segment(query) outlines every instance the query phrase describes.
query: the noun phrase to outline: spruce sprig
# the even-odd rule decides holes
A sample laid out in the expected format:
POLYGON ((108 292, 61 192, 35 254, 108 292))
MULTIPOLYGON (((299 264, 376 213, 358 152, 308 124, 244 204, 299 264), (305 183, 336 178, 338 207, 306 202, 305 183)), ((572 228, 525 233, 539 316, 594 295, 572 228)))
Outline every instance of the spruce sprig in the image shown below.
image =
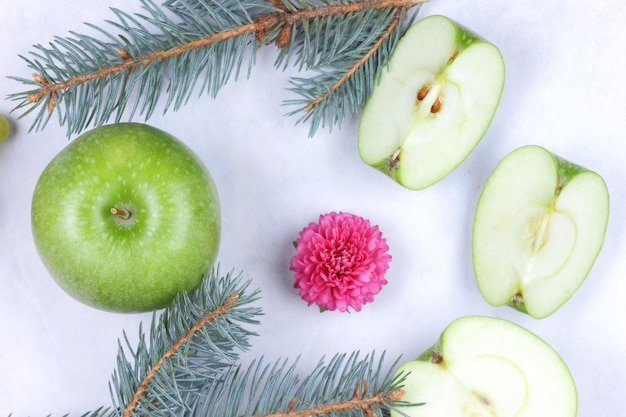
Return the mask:
POLYGON ((240 367, 233 368, 223 381, 214 381, 207 387, 206 396, 194 411, 193 415, 231 417, 251 416, 260 417, 293 417, 324 416, 343 417, 356 416, 381 417, 393 409, 399 410, 408 404, 401 401, 403 393, 401 386, 403 378, 393 378, 390 373, 383 375, 382 370, 384 355, 377 357, 374 353, 361 357, 359 351, 349 355, 339 354, 332 357, 330 361, 320 360, 313 371, 301 382, 295 371, 297 362, 291 363, 286 360, 279 360, 271 364, 265 364, 262 358, 246 368, 240 367))
POLYGON ((124 334, 125 346, 120 343, 116 369, 113 374, 111 388, 114 410, 118 410, 120 415, 127 417, 134 415, 187 415, 199 399, 198 392, 210 381, 221 381, 223 377, 238 361, 239 353, 248 350, 250 346, 248 339, 253 333, 244 327, 257 322, 256 317, 261 313, 259 309, 249 305, 258 298, 258 291, 247 293, 248 282, 243 284, 241 275, 227 274, 221 277, 218 270, 214 270, 203 282, 200 288, 190 294, 182 294, 158 317, 153 318, 148 342, 141 328, 137 348, 133 348, 124 334))
POLYGON ((119 350, 117 364, 111 383, 112 406, 87 413, 83 417, 180 416, 243 417, 307 417, 312 416, 345 417, 354 416, 381 417, 408 404, 402 401, 404 375, 394 376, 392 371, 396 364, 392 364, 390 371, 384 372, 384 355, 369 354, 362 357, 359 352, 334 355, 327 363, 323 358, 302 381, 296 373, 298 360, 280 359, 268 364, 262 356, 247 365, 240 364, 239 353, 250 348, 248 339, 253 333, 245 328, 256 323, 261 311, 250 304, 259 298, 258 291, 248 291, 250 282, 244 282, 242 276, 231 273, 221 276, 218 270, 214 270, 196 291, 180 296, 158 316, 153 317, 148 341, 141 328, 137 347, 133 348, 125 334, 119 350))
POLYGON ((367 8, 347 15, 340 14, 327 18, 324 23, 313 27, 306 25, 292 29, 297 33, 292 34, 293 40, 290 45, 281 50, 276 64, 286 67, 292 54, 297 56, 295 63, 301 69, 307 69, 310 74, 306 77, 293 77, 289 79, 290 89, 298 97, 286 101, 286 105, 296 108, 288 113, 297 116, 299 122, 309 121, 311 136, 319 127, 341 125, 341 121, 360 111, 372 90, 376 72, 384 66, 406 26, 406 8, 367 8))
POLYGON ((8 95, 18 103, 14 110, 21 112, 21 117, 33 113, 35 117, 30 130, 42 130, 55 112, 61 125, 67 125, 68 137, 86 128, 141 115, 148 121, 161 102, 164 111, 180 109, 195 92, 214 97, 230 79, 237 79, 244 69, 249 76, 259 47, 273 42, 280 50, 275 67, 285 69, 291 61, 301 70, 307 70, 314 75, 290 79, 291 91, 300 97, 284 103, 296 108, 288 114, 300 114, 299 121, 310 121, 312 136, 320 126, 340 125, 343 119, 358 111, 369 94, 377 70, 385 63, 403 30, 409 10, 427 0, 167 0, 160 7, 151 0, 140 0, 144 13, 132 14, 113 8, 114 19, 106 21, 110 29, 93 24, 87 25, 97 33, 93 35, 72 32, 66 37, 57 37, 47 46, 36 44, 30 54, 21 56, 34 73, 32 78, 10 77, 26 86, 28 90, 8 95))

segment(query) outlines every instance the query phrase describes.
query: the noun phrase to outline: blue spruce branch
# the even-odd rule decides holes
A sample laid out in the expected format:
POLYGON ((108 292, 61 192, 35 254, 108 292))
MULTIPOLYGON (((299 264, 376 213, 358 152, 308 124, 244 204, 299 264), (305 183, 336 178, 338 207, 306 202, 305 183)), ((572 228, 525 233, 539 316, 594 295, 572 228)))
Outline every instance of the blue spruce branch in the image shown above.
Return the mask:
POLYGON ((384 355, 337 354, 327 363, 323 358, 302 381, 296 373, 296 363, 285 359, 266 364, 262 356, 246 366, 239 363, 239 352, 250 349, 248 339, 253 333, 244 328, 256 323, 261 311, 250 304, 259 298, 258 291, 248 292, 249 282, 242 282, 242 276, 229 273, 222 277, 216 269, 203 282, 200 288, 189 294, 183 294, 158 317, 154 316, 148 342, 141 330, 138 345, 134 350, 125 334, 125 348, 120 345, 117 364, 110 387, 113 403, 110 408, 99 408, 83 417, 180 416, 241 417, 293 417, 318 416, 349 417, 353 416, 386 417, 391 409, 400 411, 407 404, 402 401, 404 375, 396 376, 391 373, 397 362, 392 363, 390 371, 384 372, 384 355))
POLYGON ((262 313, 258 308, 248 305, 257 299, 258 291, 246 292, 249 283, 242 283, 242 276, 230 273, 221 277, 216 269, 206 278, 200 288, 190 294, 183 294, 157 318, 153 319, 148 344, 141 329, 138 347, 134 350, 124 335, 129 355, 120 344, 116 370, 113 375, 111 387, 115 409, 123 416, 140 415, 159 415, 159 411, 168 415, 187 414, 198 399, 197 393, 211 380, 219 380, 238 362, 239 352, 248 350, 250 346, 248 339, 253 333, 244 326, 257 323, 256 317, 262 313))
POLYGON ((33 72, 33 78, 10 77, 28 87, 27 91, 11 94, 9 98, 18 102, 14 110, 23 112, 20 117, 36 112, 31 130, 44 129, 53 113, 57 114, 59 124, 68 126, 68 135, 76 134, 90 125, 96 126, 140 114, 149 120, 163 97, 165 112, 169 109, 177 110, 188 101, 194 90, 214 97, 231 78, 237 79, 245 64, 249 75, 257 49, 272 42, 281 50, 275 66, 284 68, 293 58, 299 69, 312 71, 313 77, 292 78, 290 90, 301 97, 286 103, 297 107, 291 114, 301 114, 300 121, 311 121, 311 136, 321 126, 339 125, 343 119, 359 111, 370 92, 377 71, 387 60, 404 28, 408 11, 426 0, 269 0, 167 0, 161 7, 149 0, 141 0, 144 14, 130 14, 114 8, 115 20, 106 21, 113 28, 108 31, 94 24, 88 24, 99 36, 93 36, 72 32, 68 38, 56 37, 48 47, 36 45, 30 55, 22 57, 33 72))

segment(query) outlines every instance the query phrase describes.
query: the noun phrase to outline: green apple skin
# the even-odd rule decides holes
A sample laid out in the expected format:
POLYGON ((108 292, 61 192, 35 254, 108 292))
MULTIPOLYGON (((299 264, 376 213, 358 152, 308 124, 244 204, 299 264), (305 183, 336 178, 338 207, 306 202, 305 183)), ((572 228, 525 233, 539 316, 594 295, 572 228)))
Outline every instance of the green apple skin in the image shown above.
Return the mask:
POLYGON ((407 188, 417 190, 427 188, 445 177, 463 162, 484 136, 496 112, 504 88, 505 74, 504 58, 498 48, 463 26, 444 16, 429 16, 412 25, 400 40, 387 66, 381 73, 364 107, 358 133, 358 148, 361 159, 407 188), (433 113, 436 102, 441 106, 433 113))
POLYGON ((477 285, 485 300, 494 306, 507 305, 538 319, 551 315, 570 299, 586 279, 602 248, 608 223, 610 202, 607 186, 599 174, 562 159, 541 146, 529 145, 514 150, 499 163, 488 178, 479 198, 474 219, 472 243, 472 255, 477 285))
POLYGON ((0 143, 4 141, 9 137, 10 133, 10 126, 8 120, 2 115, 0 115, 0 143))
POLYGON ((79 301, 99 309, 116 312, 134 312, 149 311, 165 307, 180 292, 194 290, 213 266, 218 252, 220 237, 220 206, 216 187, 207 169, 199 158, 184 144, 169 134, 144 124, 121 123, 96 128, 75 139, 52 160, 42 173, 35 187, 31 209, 34 240, 41 259, 60 287, 79 301), (113 213, 112 209, 125 210, 131 217, 113 213))
POLYGON ((436 344, 414 360, 402 364, 395 373, 399 377, 405 376, 402 401, 413 405, 392 410, 391 417, 399 417, 404 414, 410 417, 506 417, 576 417, 578 403, 576 386, 568 367, 558 353, 541 338, 524 328, 507 320, 481 316, 467 316, 456 319, 444 330, 436 344))

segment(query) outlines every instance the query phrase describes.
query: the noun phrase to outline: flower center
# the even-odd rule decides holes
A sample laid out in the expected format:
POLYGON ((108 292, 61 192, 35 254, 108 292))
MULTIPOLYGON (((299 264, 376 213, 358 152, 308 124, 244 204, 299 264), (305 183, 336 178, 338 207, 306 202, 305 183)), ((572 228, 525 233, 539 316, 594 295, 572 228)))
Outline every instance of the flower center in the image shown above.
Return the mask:
POLYGON ((358 252, 353 244, 342 243, 330 249, 327 254, 327 258, 322 264, 325 268, 329 278, 335 281, 347 281, 345 280, 353 274, 356 265, 358 267, 358 252))

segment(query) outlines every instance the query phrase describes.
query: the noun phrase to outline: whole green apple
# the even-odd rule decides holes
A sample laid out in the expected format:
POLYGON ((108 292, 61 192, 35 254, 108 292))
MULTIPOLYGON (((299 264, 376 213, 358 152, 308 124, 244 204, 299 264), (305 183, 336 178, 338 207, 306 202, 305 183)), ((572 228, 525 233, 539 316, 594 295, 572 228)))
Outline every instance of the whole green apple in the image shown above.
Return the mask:
POLYGON ((36 247, 43 262, 58 284, 68 293, 81 302, 103 310, 122 312, 148 311, 164 307, 182 290, 192 291, 213 266, 218 251, 220 236, 220 208, 216 187, 206 167, 186 145, 165 132, 143 124, 121 123, 96 128, 75 139, 52 160, 42 173, 36 185, 32 202, 32 228, 36 247))

